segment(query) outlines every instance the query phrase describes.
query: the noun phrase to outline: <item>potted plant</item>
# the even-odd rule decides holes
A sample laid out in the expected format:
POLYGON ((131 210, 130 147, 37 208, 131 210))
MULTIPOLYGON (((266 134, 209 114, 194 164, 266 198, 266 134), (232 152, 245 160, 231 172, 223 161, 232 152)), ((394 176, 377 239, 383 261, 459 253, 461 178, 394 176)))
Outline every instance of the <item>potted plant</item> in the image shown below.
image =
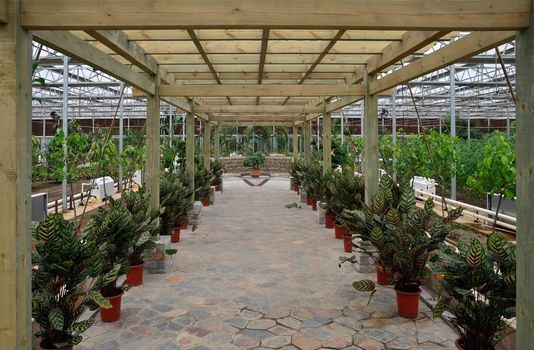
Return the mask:
POLYGON ((507 324, 506 320, 515 317, 516 295, 516 246, 499 233, 493 233, 488 236, 485 250, 482 243, 476 238, 472 238, 468 244, 460 244, 458 251, 452 254, 452 258, 444 265, 446 271, 444 280, 440 282, 440 286, 446 294, 440 298, 434 310, 435 317, 439 316, 445 311, 449 311, 453 316, 450 320, 461 336, 456 342, 457 349, 474 350, 494 349, 496 344, 503 338, 507 324))
POLYGON ((211 166, 210 167, 213 178, 212 184, 210 185, 215 187, 215 191, 219 191, 222 192, 223 186, 223 180, 222 176, 225 170, 224 165, 220 160, 216 160, 211 162, 211 166))
POLYGON ((254 177, 258 177, 261 175, 260 166, 264 165, 265 161, 265 156, 260 152, 256 152, 246 157, 245 158, 243 162, 243 166, 248 167, 249 169, 250 176, 254 177))
POLYGON ((323 196, 326 202, 326 214, 325 221, 334 219, 335 225, 335 237, 340 240, 349 233, 345 225, 341 220, 341 215, 344 210, 354 210, 362 207, 363 203, 362 199, 364 196, 364 181, 363 177, 356 175, 349 167, 342 172, 333 172, 330 180, 326 182, 323 196))
POLYGON ((102 260, 104 274, 109 276, 109 278, 102 279, 98 284, 101 294, 108 299, 112 306, 111 308, 100 308, 101 318, 103 322, 113 322, 120 319, 121 299, 126 287, 117 286, 116 282, 119 276, 128 273, 130 268, 129 264, 136 238, 136 226, 130 213, 127 208, 123 207, 121 203, 110 198, 109 204, 99 208, 96 214, 92 216, 84 231, 86 240, 96 245, 105 247, 102 260))
POLYGON ((304 166, 305 168, 305 163, 302 159, 298 159, 291 162, 288 167, 288 171, 291 176, 291 178, 292 190, 298 193, 299 195, 299 187, 302 186, 303 178, 302 180, 303 170, 304 166))
POLYGON ((213 180, 213 176, 211 172, 207 170, 203 165, 199 165, 195 173, 195 200, 200 200, 203 206, 209 206, 209 199, 211 188, 211 184, 213 180))
POLYGON ((299 177, 301 178, 302 184, 306 190, 307 196, 307 204, 312 206, 312 208, 315 212, 317 209, 317 200, 322 198, 323 186, 323 170, 321 165, 317 162, 307 162, 299 171, 299 177))
MULTIPOLYGON (((421 291, 420 286, 426 278, 426 267, 429 257, 441 246, 449 232, 446 224, 456 219, 461 213, 461 209, 450 210, 447 218, 441 219, 434 211, 434 202, 430 199, 426 201, 423 210, 417 207, 413 188, 408 183, 396 184, 386 174, 381 180, 378 192, 373 199, 372 205, 365 208, 365 222, 371 222, 372 226, 361 232, 362 239, 368 239, 380 252, 387 252, 390 257, 387 261, 380 260, 390 272, 390 279, 395 286, 399 316, 407 318, 416 318, 418 313, 419 297, 421 291)), ((354 282, 353 287, 358 290, 376 292, 374 282, 367 280, 354 282)), ((382 253, 380 259, 385 259, 386 255, 382 253)))
MULTIPOLYGON (((124 192, 122 198, 126 207, 132 216, 135 227, 133 251, 129 258, 130 270, 126 276, 126 280, 129 286, 140 286, 143 282, 144 260, 152 256, 157 245, 153 239, 158 234, 159 230, 157 223, 157 219, 165 209, 155 210, 149 210, 150 196, 146 189, 142 187, 136 192, 124 192)), ((172 255, 177 251, 168 249, 165 254, 172 255)))
POLYGON ((164 210, 160 214, 160 234, 164 236, 171 235, 171 242, 176 244, 179 240, 180 228, 177 224, 180 212, 180 208, 179 204, 181 200, 180 195, 185 191, 183 183, 179 179, 177 175, 173 173, 165 173, 160 180, 160 203, 164 210))
POLYGON ((118 270, 110 271, 106 274, 102 275, 103 248, 91 241, 87 241, 78 237, 76 224, 63 219, 61 215, 50 215, 32 231, 35 245, 35 250, 32 256, 32 316, 40 329, 34 334, 41 339, 39 349, 71 349, 82 341, 82 335, 95 321, 94 317, 90 317, 84 320, 78 320, 86 309, 100 307, 107 308, 111 306, 98 289, 97 285, 103 280, 113 279, 118 270))

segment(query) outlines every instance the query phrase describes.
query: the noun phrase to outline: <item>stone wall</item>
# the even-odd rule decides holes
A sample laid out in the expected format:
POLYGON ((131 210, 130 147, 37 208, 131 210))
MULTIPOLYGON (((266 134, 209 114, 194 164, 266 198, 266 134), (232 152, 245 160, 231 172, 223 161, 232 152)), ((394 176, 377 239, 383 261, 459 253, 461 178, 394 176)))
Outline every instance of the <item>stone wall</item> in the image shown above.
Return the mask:
MULTIPOLYGON (((287 173, 288 167, 292 160, 292 157, 274 156, 268 156, 264 165, 259 168, 263 171, 271 173, 287 173)), ((244 157, 221 157, 220 160, 224 163, 225 167, 225 173, 230 174, 234 174, 248 171, 248 168, 244 167, 243 164, 244 157)))

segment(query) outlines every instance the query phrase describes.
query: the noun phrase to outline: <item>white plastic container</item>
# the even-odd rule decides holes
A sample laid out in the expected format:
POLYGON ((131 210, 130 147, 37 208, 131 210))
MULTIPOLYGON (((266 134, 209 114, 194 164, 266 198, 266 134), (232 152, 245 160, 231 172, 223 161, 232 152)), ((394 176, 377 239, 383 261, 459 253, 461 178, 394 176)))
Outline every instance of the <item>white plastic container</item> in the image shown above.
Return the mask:
POLYGON ((100 177, 92 181, 92 183, 82 183, 82 190, 85 194, 87 187, 92 187, 90 193, 91 198, 99 202, 100 202, 108 196, 111 196, 115 194, 114 181, 111 177, 107 176, 103 177, 100 177))

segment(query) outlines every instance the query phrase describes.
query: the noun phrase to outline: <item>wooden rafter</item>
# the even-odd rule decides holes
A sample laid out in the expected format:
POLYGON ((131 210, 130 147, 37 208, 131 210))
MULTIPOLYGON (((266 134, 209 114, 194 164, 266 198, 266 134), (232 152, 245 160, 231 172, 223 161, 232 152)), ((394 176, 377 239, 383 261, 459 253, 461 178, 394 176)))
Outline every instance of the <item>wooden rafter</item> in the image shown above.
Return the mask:
POLYGON ((209 105, 197 107, 194 109, 199 113, 230 113, 234 114, 249 113, 284 113, 297 114, 306 113, 321 112, 323 108, 320 106, 307 106, 289 105, 285 106, 277 105, 235 105, 231 106, 225 105, 220 105, 214 106, 209 105))
MULTIPOLYGON (((218 75, 218 74, 206 53, 196 34, 194 30, 190 29, 189 28, 188 33, 195 45, 198 51, 202 57, 206 65, 207 65, 215 80, 219 85, 222 85, 222 83, 218 75)), ((227 100, 231 106, 232 102, 229 96, 226 96, 227 100)))
MULTIPOLYGON (((339 30, 335 36, 329 43, 323 51, 322 51, 314 62, 308 69, 300 79, 298 83, 298 84, 302 84, 309 76, 314 70, 321 62, 324 58, 330 51, 342 36, 345 34, 346 30, 339 30)), ((290 98, 291 97, 287 97, 285 101, 281 104, 285 105, 290 98)))
MULTIPOLYGON (((269 29, 263 29, 262 34, 262 40, 260 58, 258 73, 258 81, 257 79, 258 84, 261 84, 263 79, 264 69, 267 50, 269 39, 269 29)), ((260 101, 260 97, 258 95, 256 102, 257 106, 258 105, 260 101)))
POLYGON ((243 28, 308 28, 312 29, 449 30, 518 30, 529 26, 531 0, 467 0, 461 1, 439 0, 356 0, 352 1, 340 0, 303 0, 281 1, 247 0, 209 1, 182 0, 178 7, 174 1, 156 1, 142 0, 132 1, 100 0, 97 6, 89 6, 86 0, 22 0, 21 20, 23 27, 33 30, 150 29, 207 28, 234 29, 243 28))

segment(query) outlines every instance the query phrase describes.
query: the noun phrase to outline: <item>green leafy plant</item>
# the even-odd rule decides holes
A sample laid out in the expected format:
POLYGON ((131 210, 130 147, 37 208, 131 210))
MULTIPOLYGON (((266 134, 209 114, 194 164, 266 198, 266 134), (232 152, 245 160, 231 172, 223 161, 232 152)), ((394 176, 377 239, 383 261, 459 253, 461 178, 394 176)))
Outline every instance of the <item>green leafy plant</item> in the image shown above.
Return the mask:
POLYGON ((475 238, 470 239, 469 244, 460 244, 458 252, 453 253, 443 266, 446 272, 444 280, 440 282, 440 286, 447 294, 440 298, 434 310, 434 317, 440 316, 446 309, 454 315, 451 321, 460 334, 461 345, 467 350, 479 350, 492 349, 503 338, 506 327, 506 320, 515 317, 516 295, 516 249, 515 244, 508 242, 501 233, 492 233, 487 240, 485 249, 481 242, 475 238))
POLYGON ((104 281, 114 278, 115 271, 109 271, 103 274, 103 252, 107 247, 98 245, 93 241, 87 241, 77 236, 77 224, 63 219, 61 215, 51 215, 39 224, 32 232, 36 251, 32 254, 32 315, 39 327, 39 331, 34 334, 41 338, 41 346, 51 349, 78 344, 82 339, 82 335, 95 321, 94 317, 79 321, 80 316, 89 308, 93 309, 98 306, 107 308, 112 306, 101 294, 98 287, 104 281))
POLYGON ((108 277, 99 281, 98 286, 102 294, 106 297, 116 296, 122 292, 121 288, 116 286, 116 281, 119 276, 125 274, 129 271, 130 267, 129 261, 134 249, 134 245, 137 241, 136 232, 136 225, 131 214, 127 208, 121 205, 121 203, 110 198, 109 204, 100 207, 95 215, 92 216, 84 230, 86 240, 92 244, 105 247, 102 262, 103 266, 102 270, 108 277))
POLYGON ((258 152, 255 153, 246 157, 245 158, 243 162, 243 166, 255 169, 259 169, 265 162, 265 157, 262 153, 258 152))
POLYGON ((140 132, 133 128, 131 131, 127 133, 124 142, 123 152, 120 157, 120 161, 122 165, 124 176, 130 186, 131 186, 135 172, 144 169, 146 156, 144 133, 140 132))
POLYGON ((210 169, 213 179, 212 183, 210 184, 213 186, 219 186, 222 182, 222 176, 224 172, 225 168, 223 162, 219 160, 216 160, 211 162, 210 169))
POLYGON ((195 183, 195 200, 201 200, 210 196, 211 184, 214 178, 212 173, 206 169, 203 165, 199 165, 196 170, 194 179, 195 183))
POLYGON ((344 172, 332 172, 330 176, 325 177, 322 197, 326 204, 326 213, 335 217, 337 224, 343 224, 341 220, 341 215, 344 210, 353 210, 361 208, 363 204, 364 192, 364 181, 363 177, 354 174, 353 170, 349 168, 342 171, 344 172))
POLYGON ((302 185, 305 189, 308 195, 309 195, 316 200, 322 200, 323 196, 323 189, 324 191, 323 182, 324 178, 323 173, 323 169, 320 163, 315 161, 311 161, 309 162, 305 162, 302 166, 297 172, 297 177, 302 181, 302 185))
MULTIPOLYGON (((349 227, 353 227, 356 233, 362 240, 371 242, 379 251, 381 262, 391 276, 391 282, 395 284, 396 289, 405 292, 416 292, 425 279, 426 275, 426 265, 431 254, 439 248, 449 233, 447 224, 461 215, 461 209, 451 210, 445 219, 441 219, 434 211, 434 202, 430 199, 426 201, 423 209, 419 209, 416 205, 416 200, 413 188, 408 183, 397 184, 386 175, 381 178, 379 189, 370 206, 365 206, 361 212, 347 213, 344 218, 350 222, 349 227)), ((354 287, 361 291, 369 291, 369 286, 373 286, 374 292, 374 282, 365 279, 365 283, 355 283, 354 287), (366 288, 358 288, 362 285, 366 288)))
POLYGON ((288 172, 294 180, 294 184, 298 186, 302 186, 304 180, 303 178, 303 174, 306 163, 303 159, 298 159, 291 162, 288 167, 288 172))
POLYGON ((187 212, 193 202, 193 193, 189 186, 189 177, 186 171, 181 169, 175 173, 167 173, 162 176, 160 183, 160 202, 164 210, 160 215, 160 234, 165 235, 170 235, 177 222, 183 222, 187 217, 187 212))
POLYGON ((478 164, 476 173, 472 176, 468 178, 467 183, 471 188, 480 193, 488 193, 492 196, 496 193, 499 198, 493 225, 493 231, 495 231, 496 225, 501 204, 503 198, 511 199, 515 198, 516 175, 515 156, 515 152, 510 142, 507 141, 505 135, 497 131, 492 136, 490 140, 484 147, 483 153, 484 157, 478 164))

